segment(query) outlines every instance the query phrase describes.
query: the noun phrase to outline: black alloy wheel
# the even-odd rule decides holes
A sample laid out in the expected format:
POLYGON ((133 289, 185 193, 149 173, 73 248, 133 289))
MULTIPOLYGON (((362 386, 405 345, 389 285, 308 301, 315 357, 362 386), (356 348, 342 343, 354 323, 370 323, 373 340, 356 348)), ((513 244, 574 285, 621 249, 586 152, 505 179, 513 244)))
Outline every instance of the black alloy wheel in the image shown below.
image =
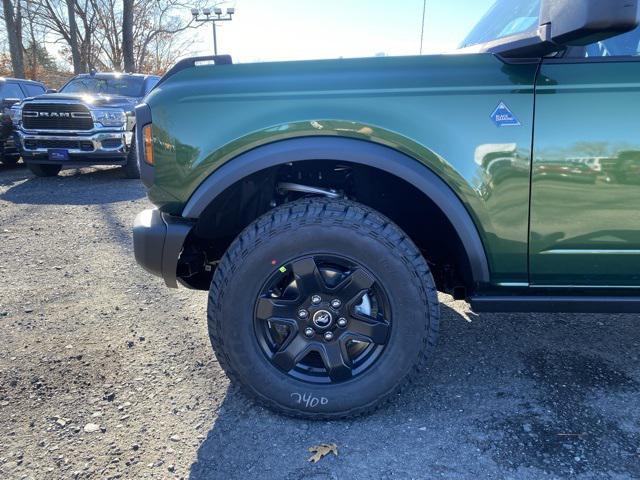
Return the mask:
POLYGON ((379 359, 389 338, 391 327, 391 312, 386 294, 373 275, 355 261, 335 255, 315 255, 300 258, 280 267, 266 283, 256 303, 254 327, 258 341, 263 351, 273 364, 294 378, 313 383, 337 383, 347 381, 363 373, 379 359))

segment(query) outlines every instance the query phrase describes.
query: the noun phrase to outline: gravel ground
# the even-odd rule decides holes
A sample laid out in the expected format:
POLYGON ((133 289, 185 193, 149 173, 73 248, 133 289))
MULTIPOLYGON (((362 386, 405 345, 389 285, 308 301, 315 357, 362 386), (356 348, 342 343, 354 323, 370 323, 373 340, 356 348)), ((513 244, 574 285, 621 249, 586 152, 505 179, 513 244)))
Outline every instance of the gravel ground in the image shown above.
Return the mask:
POLYGON ((553 479, 640 479, 640 326, 636 315, 466 315, 466 304, 442 297, 444 322, 437 357, 419 381, 380 412, 354 421, 308 422, 280 417, 250 403, 228 383, 211 352, 205 328, 205 293, 164 288, 163 282, 136 267, 131 249, 131 226, 135 213, 149 205, 140 182, 120 179, 117 168, 71 170, 54 179, 34 178, 25 168, 0 169, 0 479, 114 478, 267 479, 388 479, 553 479), (340 454, 310 465, 307 447, 324 442, 336 442, 340 454))

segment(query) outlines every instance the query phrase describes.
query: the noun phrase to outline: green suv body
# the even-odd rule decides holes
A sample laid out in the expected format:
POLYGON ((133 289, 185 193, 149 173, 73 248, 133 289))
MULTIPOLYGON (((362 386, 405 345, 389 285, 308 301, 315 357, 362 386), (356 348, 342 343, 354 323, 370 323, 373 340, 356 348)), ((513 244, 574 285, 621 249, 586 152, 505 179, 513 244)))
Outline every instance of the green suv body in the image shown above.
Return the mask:
POLYGON ((284 413, 323 418, 365 412, 391 396, 423 361, 435 341, 438 318, 436 289, 470 301, 475 311, 640 311, 640 145, 636 107, 640 102, 639 34, 636 2, 613 0, 604 8, 593 0, 508 1, 497 1, 456 55, 354 59, 231 65, 228 57, 188 59, 175 66, 137 109, 138 145, 142 178, 156 207, 138 215, 134 229, 135 257, 144 268, 163 277, 168 285, 210 290, 209 325, 212 343, 222 366, 256 398, 284 413))

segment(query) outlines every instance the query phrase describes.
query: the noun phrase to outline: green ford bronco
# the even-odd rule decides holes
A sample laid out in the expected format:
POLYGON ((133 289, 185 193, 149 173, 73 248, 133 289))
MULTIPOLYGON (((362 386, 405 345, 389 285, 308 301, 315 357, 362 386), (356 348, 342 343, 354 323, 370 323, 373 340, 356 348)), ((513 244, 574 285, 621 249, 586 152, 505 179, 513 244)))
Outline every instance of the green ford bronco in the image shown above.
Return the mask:
POLYGON ((186 59, 169 71, 137 110, 137 144, 142 179, 156 208, 139 213, 133 230, 137 262, 169 285, 209 290, 208 321, 211 342, 221 367, 252 397, 282 413, 309 418, 338 418, 367 412, 394 396, 432 355, 439 323, 438 290, 469 301, 475 312, 500 311, 640 312, 640 35, 637 0, 498 0, 454 55, 353 59, 232 65, 229 56, 186 59))

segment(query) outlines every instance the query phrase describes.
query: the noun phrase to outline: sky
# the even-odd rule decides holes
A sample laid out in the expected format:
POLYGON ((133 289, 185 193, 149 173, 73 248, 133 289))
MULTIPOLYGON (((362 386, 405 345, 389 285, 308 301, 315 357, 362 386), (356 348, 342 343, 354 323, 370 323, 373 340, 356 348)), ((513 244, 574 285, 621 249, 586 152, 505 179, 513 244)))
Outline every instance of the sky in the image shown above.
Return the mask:
MULTIPOLYGON (((236 7, 234 21, 218 24, 218 52, 231 54, 237 63, 265 61, 313 59, 348 57, 367 57, 380 54, 393 55, 419 55, 423 5, 423 0, 231 0, 221 7, 236 7)), ((423 53, 441 53, 454 50, 495 0, 427 0, 423 53)), ((210 23, 195 32, 194 41, 184 56, 189 56, 213 53, 213 43, 210 23)))

